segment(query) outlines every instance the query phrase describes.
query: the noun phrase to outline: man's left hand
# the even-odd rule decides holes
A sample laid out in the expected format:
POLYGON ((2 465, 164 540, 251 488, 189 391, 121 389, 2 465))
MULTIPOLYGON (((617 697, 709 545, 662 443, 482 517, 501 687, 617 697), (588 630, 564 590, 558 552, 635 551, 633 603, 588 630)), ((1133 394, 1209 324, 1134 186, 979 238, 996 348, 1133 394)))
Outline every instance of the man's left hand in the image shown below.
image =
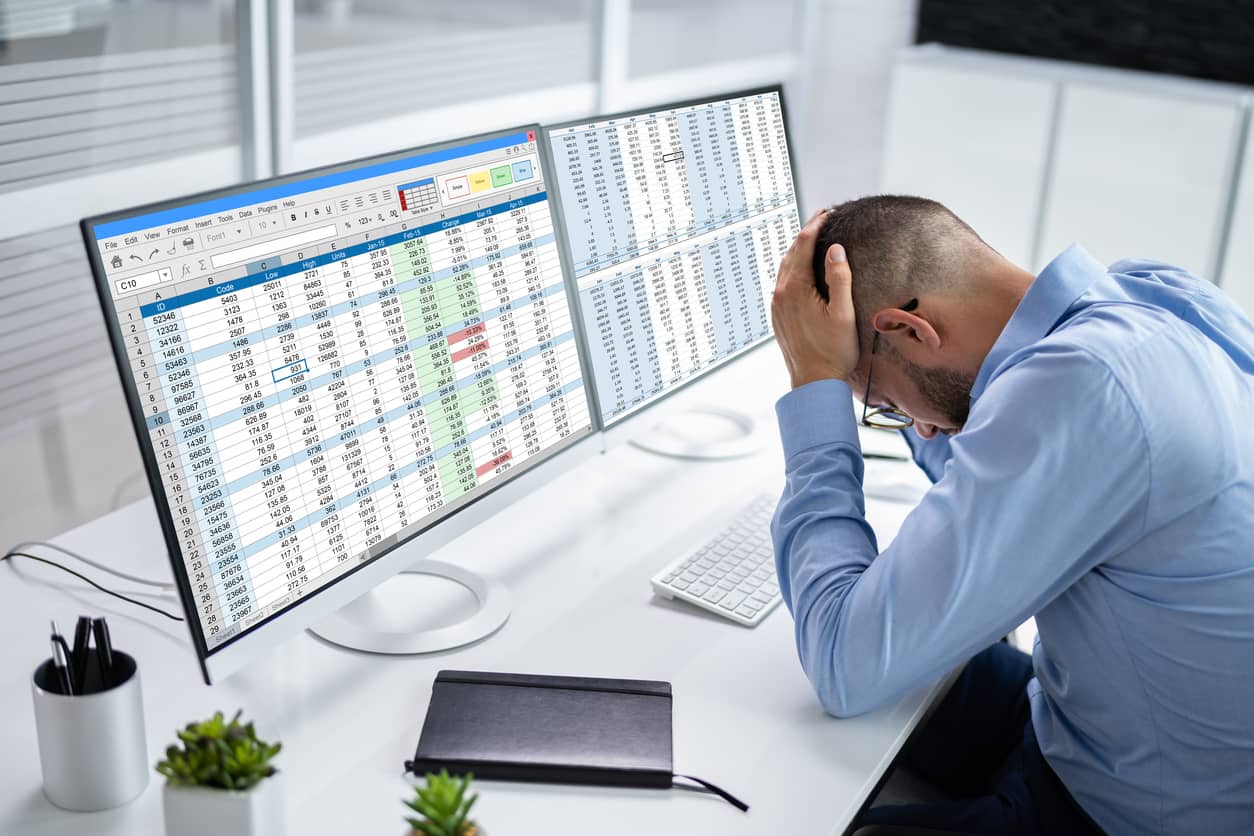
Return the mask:
POLYGON ((822 209, 808 221, 782 260, 772 301, 772 318, 776 337, 795 388, 820 379, 847 380, 858 363, 859 349, 851 291, 851 273, 843 247, 837 243, 830 247, 824 261, 829 300, 825 302, 816 289, 813 267, 815 246, 826 212, 822 209))

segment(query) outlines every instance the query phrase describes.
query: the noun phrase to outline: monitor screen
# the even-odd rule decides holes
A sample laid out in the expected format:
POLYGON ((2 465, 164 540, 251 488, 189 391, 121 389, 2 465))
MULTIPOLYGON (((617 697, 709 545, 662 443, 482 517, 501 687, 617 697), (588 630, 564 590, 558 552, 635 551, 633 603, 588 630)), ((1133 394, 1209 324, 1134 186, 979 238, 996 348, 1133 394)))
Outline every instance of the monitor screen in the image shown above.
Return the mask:
POLYGON ((202 659, 593 431, 534 126, 338 166, 83 221, 84 235, 173 561, 202 659))
POLYGON ((545 131, 553 163, 596 397, 603 427, 610 425, 771 335, 769 304, 779 263, 800 227, 780 89, 764 90, 553 127, 545 131))

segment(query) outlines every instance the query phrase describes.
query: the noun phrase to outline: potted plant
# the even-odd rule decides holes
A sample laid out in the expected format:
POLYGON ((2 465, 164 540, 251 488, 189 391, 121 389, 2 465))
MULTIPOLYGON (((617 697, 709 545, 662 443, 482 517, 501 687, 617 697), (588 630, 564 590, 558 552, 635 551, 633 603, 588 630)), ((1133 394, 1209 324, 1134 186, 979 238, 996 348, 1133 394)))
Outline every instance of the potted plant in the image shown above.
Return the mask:
POLYGON ((458 779, 442 769, 439 773, 428 773, 425 777, 427 785, 416 787, 416 797, 404 803, 424 818, 405 817, 415 836, 484 836, 482 829, 466 817, 477 798, 477 794, 465 795, 474 776, 467 774, 458 779))
POLYGON ((272 760, 282 747, 280 743, 271 744, 258 739, 253 724, 240 722, 241 711, 228 721, 220 711, 204 722, 188 724, 178 735, 181 745, 168 746, 165 759, 156 764, 157 771, 168 779, 162 794, 166 836, 275 836, 284 832, 284 800, 272 760))

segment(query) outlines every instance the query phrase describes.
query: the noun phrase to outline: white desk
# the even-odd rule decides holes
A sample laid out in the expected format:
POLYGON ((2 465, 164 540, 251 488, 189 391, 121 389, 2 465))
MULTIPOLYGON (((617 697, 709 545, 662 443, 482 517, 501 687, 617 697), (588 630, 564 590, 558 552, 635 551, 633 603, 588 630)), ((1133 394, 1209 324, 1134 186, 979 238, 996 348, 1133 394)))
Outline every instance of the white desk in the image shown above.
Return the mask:
MULTIPOLYGON (((651 594, 648 579, 689 538, 707 534, 701 523, 732 509, 757 490, 776 491, 782 482, 781 455, 772 424, 766 449, 755 458, 713 463, 677 462, 624 446, 583 465, 434 555, 503 579, 514 594, 513 616, 500 632, 470 648, 426 657, 382 657, 346 652, 303 633, 263 661, 210 689, 202 683, 185 627, 96 593, 69 576, 28 562, 0 568, 0 622, 4 676, 0 683, 0 833, 33 836, 97 834, 158 834, 162 831, 159 775, 134 803, 93 815, 64 813, 42 795, 28 674, 48 655, 47 627, 50 616, 69 632, 79 613, 109 614, 115 644, 140 661, 150 760, 155 763, 179 727, 189 720, 242 707, 264 737, 282 739, 290 835, 404 832, 402 799, 411 793, 400 764, 414 753, 436 670, 452 668, 659 679, 673 683, 675 769, 715 782, 752 805, 745 815, 716 797, 691 792, 477 782, 480 798, 474 813, 492 836, 523 834, 841 834, 910 733, 944 688, 939 683, 869 715, 841 721, 824 714, 796 659, 791 618, 783 605, 752 631, 651 594)), ((153 506, 146 500, 67 533, 56 542, 150 577, 169 576, 153 506)), ((910 506, 870 500, 869 514, 883 545, 896 530, 910 506)), ((910 468, 906 465, 871 462, 867 468, 910 468)))

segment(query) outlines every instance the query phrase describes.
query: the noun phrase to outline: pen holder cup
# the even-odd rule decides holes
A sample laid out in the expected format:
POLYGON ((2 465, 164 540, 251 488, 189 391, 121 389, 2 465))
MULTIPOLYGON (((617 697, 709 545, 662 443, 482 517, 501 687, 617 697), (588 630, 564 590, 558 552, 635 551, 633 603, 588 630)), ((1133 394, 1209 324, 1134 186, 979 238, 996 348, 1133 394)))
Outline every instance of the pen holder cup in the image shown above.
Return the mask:
POLYGON ((119 806, 136 798, 148 785, 149 770, 139 673, 135 661, 129 654, 114 651, 110 688, 73 697, 62 694, 51 658, 35 669, 32 686, 38 742, 45 795, 56 807, 79 812, 98 811, 119 806))

